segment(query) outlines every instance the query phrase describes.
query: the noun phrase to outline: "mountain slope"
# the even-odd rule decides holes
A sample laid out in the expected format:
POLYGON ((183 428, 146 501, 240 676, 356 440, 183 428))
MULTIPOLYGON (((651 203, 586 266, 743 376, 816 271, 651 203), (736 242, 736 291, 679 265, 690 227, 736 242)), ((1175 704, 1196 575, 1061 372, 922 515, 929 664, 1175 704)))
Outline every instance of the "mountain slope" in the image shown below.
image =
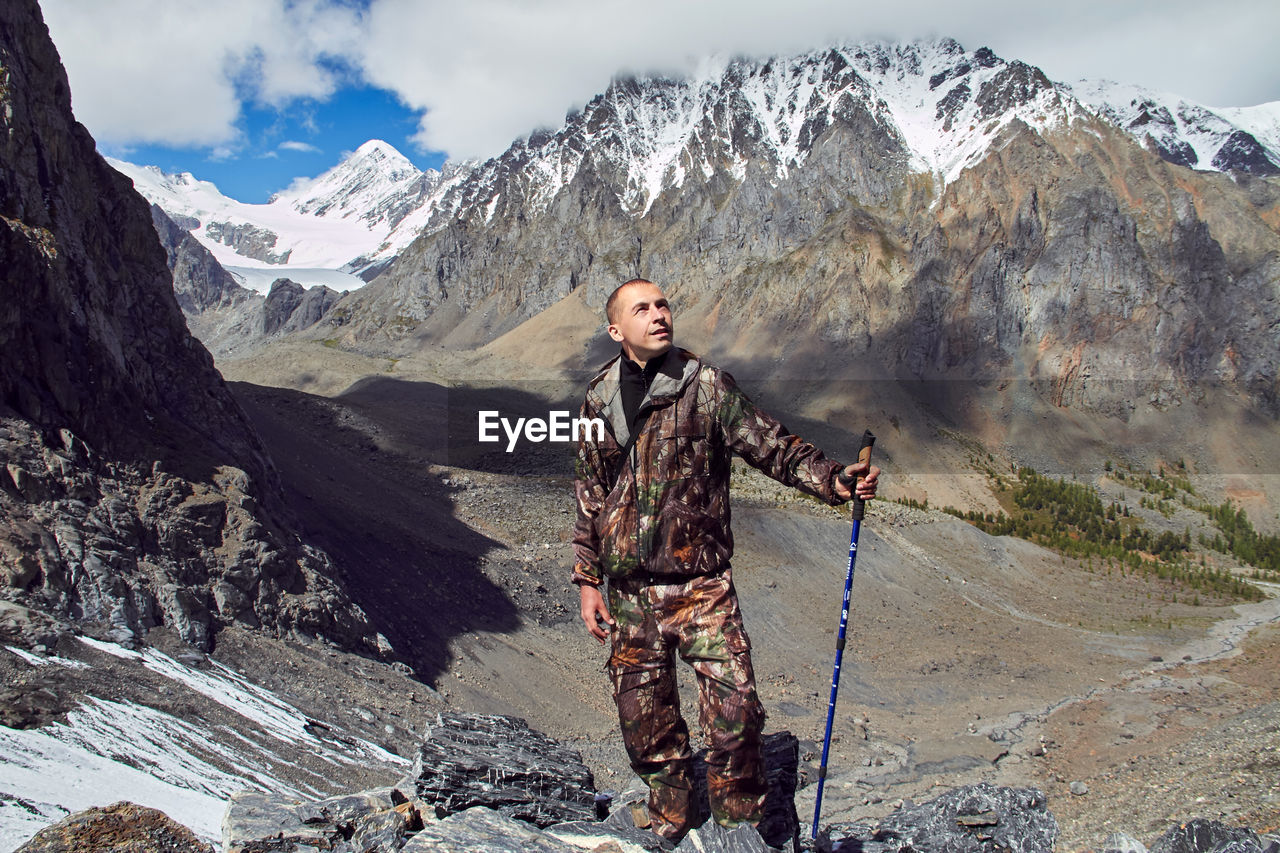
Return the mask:
MULTIPOLYGON (((620 79, 557 130, 523 139, 440 194, 435 217, 385 274, 339 303, 314 334, 372 351, 395 352, 434 342, 466 348, 496 339, 574 291, 597 309, 616 282, 641 274, 665 284, 681 306, 688 341, 799 376, 988 379, 1032 384, 1035 399, 1115 416, 1198 398, 1207 386, 1222 383, 1274 415, 1280 321, 1276 183, 1261 179, 1179 169, 1140 149, 1129 130, 1118 128, 1027 65, 944 43, 840 49, 762 63, 731 62, 686 80, 620 79)), ((580 365, 585 351, 563 351, 555 358, 580 365)))

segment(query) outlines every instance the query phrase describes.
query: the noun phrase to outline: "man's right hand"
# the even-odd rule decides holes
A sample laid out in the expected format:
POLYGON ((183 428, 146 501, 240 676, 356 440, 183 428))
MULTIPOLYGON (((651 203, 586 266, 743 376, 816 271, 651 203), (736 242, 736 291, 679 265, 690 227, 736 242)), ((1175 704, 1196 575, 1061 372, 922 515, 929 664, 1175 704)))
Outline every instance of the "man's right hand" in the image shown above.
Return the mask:
POLYGON ((609 631, 616 626, 616 622, 608 611, 599 587, 586 583, 580 583, 581 617, 588 630, 602 645, 609 636, 609 631))

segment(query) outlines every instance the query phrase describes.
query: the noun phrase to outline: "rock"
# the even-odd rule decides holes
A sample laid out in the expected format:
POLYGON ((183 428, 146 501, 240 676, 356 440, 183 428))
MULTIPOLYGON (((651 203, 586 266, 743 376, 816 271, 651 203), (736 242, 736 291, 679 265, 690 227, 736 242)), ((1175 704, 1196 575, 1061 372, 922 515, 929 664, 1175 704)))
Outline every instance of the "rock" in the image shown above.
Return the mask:
POLYGON ((591 850, 621 850, 630 853, 665 853, 671 849, 671 843, 651 832, 618 823, 593 821, 589 822, 571 822, 553 825, 544 830, 545 834, 580 849, 591 850))
POLYGON ((439 818, 482 804, 540 827, 567 821, 592 820, 595 816, 594 779, 578 753, 529 728, 523 720, 505 716, 468 714, 441 714, 418 750, 409 782, 418 798, 433 807, 439 818))
POLYGON ((191 830, 177 823, 160 811, 126 802, 119 802, 103 808, 93 808, 73 814, 54 824, 41 830, 26 843, 17 849, 16 853, 120 853, 213 853, 214 848, 197 837, 191 830))
POLYGON ((479 850, 488 853, 581 853, 581 848, 547 835, 526 822, 509 817, 485 806, 473 806, 451 815, 438 822, 429 824, 402 847, 400 853, 474 853, 479 850))
POLYGON ((765 841, 755 827, 744 825, 729 829, 720 826, 714 821, 708 821, 700 827, 689 832, 675 848, 675 853, 768 853, 772 849, 765 841))
POLYGON ((257 294, 240 285, 218 262, 211 253, 188 230, 199 227, 199 221, 177 222, 156 205, 152 203, 151 210, 154 227, 166 252, 168 265, 172 273, 175 296, 182 311, 189 317, 198 316, 207 311, 230 308, 253 299, 257 294))
POLYGON ((1072 795, 1081 796, 1088 794, 1089 789, 1086 783, 1079 781, 1073 781, 1069 786, 1069 790, 1072 795))
POLYGON ((0 725, 15 729, 30 729, 42 726, 74 707, 74 703, 65 701, 47 687, 30 683, 22 683, 13 687, 0 691, 0 725))
POLYGON ((1215 820, 1197 818, 1168 830, 1150 848, 1150 853, 1261 853, 1263 849, 1262 841, 1253 830, 1240 827, 1232 827, 1215 820))
POLYGON ((405 796, 394 788, 385 788, 311 802, 302 802, 286 797, 255 791, 244 791, 233 794, 223 818, 222 831, 223 853, 291 853, 321 849, 342 853, 363 853, 370 850, 398 850, 412 829, 418 826, 417 814, 405 796))
POLYGON ((1099 853, 1148 853, 1147 848, 1141 842, 1122 832, 1115 832, 1108 835, 1099 849, 1099 853))
POLYGON ((868 853, 888 853, 908 848, 923 853, 956 853, 1003 850, 1012 853, 1051 853, 1058 833, 1057 821, 1048 810, 1044 794, 1032 788, 995 787, 987 782, 950 790, 929 803, 906 804, 875 827, 859 825, 830 828, 828 833, 834 840, 832 850, 868 853))

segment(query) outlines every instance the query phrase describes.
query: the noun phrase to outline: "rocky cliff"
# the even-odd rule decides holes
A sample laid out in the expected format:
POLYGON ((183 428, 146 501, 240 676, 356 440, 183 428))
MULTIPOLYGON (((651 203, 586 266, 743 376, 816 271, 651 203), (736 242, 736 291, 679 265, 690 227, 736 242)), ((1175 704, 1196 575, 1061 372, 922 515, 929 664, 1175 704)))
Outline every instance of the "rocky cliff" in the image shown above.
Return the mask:
MULTIPOLYGON (((94 141, 72 116, 66 78, 34 0, 22 0, 0 9, 0 256, 6 307, 0 315, 0 459, 0 595, 33 608, 95 626, 119 641, 138 636, 157 624, 171 625, 188 642, 207 648, 218 626, 234 621, 273 632, 324 634, 356 646, 379 641, 362 614, 333 581, 330 561, 289 532, 275 474, 263 446, 221 379, 208 353, 187 331, 148 206, 94 150, 94 141)), ((186 294, 193 299, 236 298, 222 284, 186 294)))

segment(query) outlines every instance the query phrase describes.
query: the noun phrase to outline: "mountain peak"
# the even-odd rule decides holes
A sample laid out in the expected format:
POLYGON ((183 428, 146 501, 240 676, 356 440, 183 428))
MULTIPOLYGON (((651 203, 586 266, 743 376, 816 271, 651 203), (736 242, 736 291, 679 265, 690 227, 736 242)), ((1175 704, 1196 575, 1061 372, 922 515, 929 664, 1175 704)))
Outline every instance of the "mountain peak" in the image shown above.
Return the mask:
POLYGON ((339 169, 354 162, 368 159, 384 163, 386 169, 390 172, 412 172, 415 176, 420 171, 400 151, 388 142, 378 139, 370 139, 361 145, 333 169, 339 169))
POLYGON ((375 139, 366 142, 332 168, 316 178, 299 180, 272 198, 272 203, 287 204, 301 213, 324 217, 343 218, 362 215, 370 201, 383 197, 395 188, 420 178, 424 174, 393 146, 381 140, 375 139))

